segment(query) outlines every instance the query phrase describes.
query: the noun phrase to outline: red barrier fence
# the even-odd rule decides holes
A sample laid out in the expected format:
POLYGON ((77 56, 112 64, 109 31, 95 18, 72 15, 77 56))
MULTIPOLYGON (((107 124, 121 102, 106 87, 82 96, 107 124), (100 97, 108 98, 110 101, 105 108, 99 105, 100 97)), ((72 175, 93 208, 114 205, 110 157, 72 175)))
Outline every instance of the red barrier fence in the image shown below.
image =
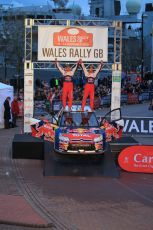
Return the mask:
POLYGON ((128 94, 128 99, 127 103, 130 104, 138 104, 139 102, 138 95, 136 94, 128 94))

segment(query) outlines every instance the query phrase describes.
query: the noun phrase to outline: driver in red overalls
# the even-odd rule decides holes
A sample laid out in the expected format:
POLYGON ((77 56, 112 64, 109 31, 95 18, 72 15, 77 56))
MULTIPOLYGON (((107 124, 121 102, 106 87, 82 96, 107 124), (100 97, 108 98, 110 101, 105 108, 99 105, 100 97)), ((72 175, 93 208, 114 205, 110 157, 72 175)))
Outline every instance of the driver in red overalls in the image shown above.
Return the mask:
POLYGON ((85 76, 87 79, 87 83, 85 85, 84 90, 84 94, 82 104, 82 109, 84 112, 84 109, 88 95, 90 98, 90 106, 91 110, 94 110, 94 92, 95 88, 94 83, 95 79, 97 76, 102 67, 103 63, 103 61, 101 61, 99 65, 95 71, 94 72, 93 65, 90 65, 89 70, 87 70, 83 62, 82 61, 81 59, 80 62, 80 63, 84 72, 85 76))
POLYGON ((63 90, 62 95, 62 102, 64 110, 66 106, 67 97, 68 99, 68 106, 70 111, 72 106, 73 100, 73 86, 72 77, 74 76, 75 72, 77 69, 79 63, 79 61, 76 65, 72 70, 68 64, 67 64, 65 68, 62 67, 57 60, 56 58, 55 61, 57 67, 63 76, 64 78, 63 90))

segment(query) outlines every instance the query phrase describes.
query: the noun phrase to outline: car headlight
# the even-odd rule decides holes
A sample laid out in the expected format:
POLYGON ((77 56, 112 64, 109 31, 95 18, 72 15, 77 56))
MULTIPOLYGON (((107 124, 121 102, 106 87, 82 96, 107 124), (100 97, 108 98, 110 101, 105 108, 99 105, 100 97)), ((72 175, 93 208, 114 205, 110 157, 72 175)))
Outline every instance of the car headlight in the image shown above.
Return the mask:
POLYGON ((61 134, 59 136, 59 140, 60 140, 64 142, 69 142, 69 138, 64 136, 61 134))
POLYGON ((94 138, 94 142, 101 142, 103 140, 103 136, 101 135, 98 137, 94 138))

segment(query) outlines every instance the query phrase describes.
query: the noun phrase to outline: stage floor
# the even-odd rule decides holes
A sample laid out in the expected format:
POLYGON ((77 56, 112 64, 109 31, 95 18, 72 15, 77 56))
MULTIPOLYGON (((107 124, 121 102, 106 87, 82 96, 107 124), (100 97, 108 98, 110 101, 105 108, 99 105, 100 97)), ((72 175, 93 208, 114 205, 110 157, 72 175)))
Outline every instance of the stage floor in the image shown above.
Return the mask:
POLYGON ((76 156, 72 155, 65 155, 67 156, 57 154, 54 152, 53 145, 50 143, 45 142, 44 169, 44 176, 68 176, 89 177, 99 177, 104 176, 115 177, 113 178, 119 177, 119 170, 116 166, 114 162, 114 160, 111 153, 110 147, 109 146, 107 150, 104 154, 104 155, 99 157, 83 155, 76 156))

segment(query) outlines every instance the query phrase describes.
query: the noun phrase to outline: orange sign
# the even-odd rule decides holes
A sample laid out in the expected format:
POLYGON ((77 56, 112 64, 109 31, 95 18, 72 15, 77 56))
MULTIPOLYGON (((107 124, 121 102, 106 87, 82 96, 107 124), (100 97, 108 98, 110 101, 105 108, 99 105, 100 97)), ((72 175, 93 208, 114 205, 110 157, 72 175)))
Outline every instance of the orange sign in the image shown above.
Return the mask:
POLYGON ((152 173, 153 173, 153 146, 133 146, 131 147, 125 148, 119 155, 118 161, 121 168, 127 171, 132 172, 152 173))
POLYGON ((53 42, 54 46, 68 46, 85 47, 92 47, 93 45, 93 35, 92 33, 88 33, 84 30, 80 28, 72 27, 71 28, 67 28, 62 30, 59 32, 55 32, 53 36, 53 42))

